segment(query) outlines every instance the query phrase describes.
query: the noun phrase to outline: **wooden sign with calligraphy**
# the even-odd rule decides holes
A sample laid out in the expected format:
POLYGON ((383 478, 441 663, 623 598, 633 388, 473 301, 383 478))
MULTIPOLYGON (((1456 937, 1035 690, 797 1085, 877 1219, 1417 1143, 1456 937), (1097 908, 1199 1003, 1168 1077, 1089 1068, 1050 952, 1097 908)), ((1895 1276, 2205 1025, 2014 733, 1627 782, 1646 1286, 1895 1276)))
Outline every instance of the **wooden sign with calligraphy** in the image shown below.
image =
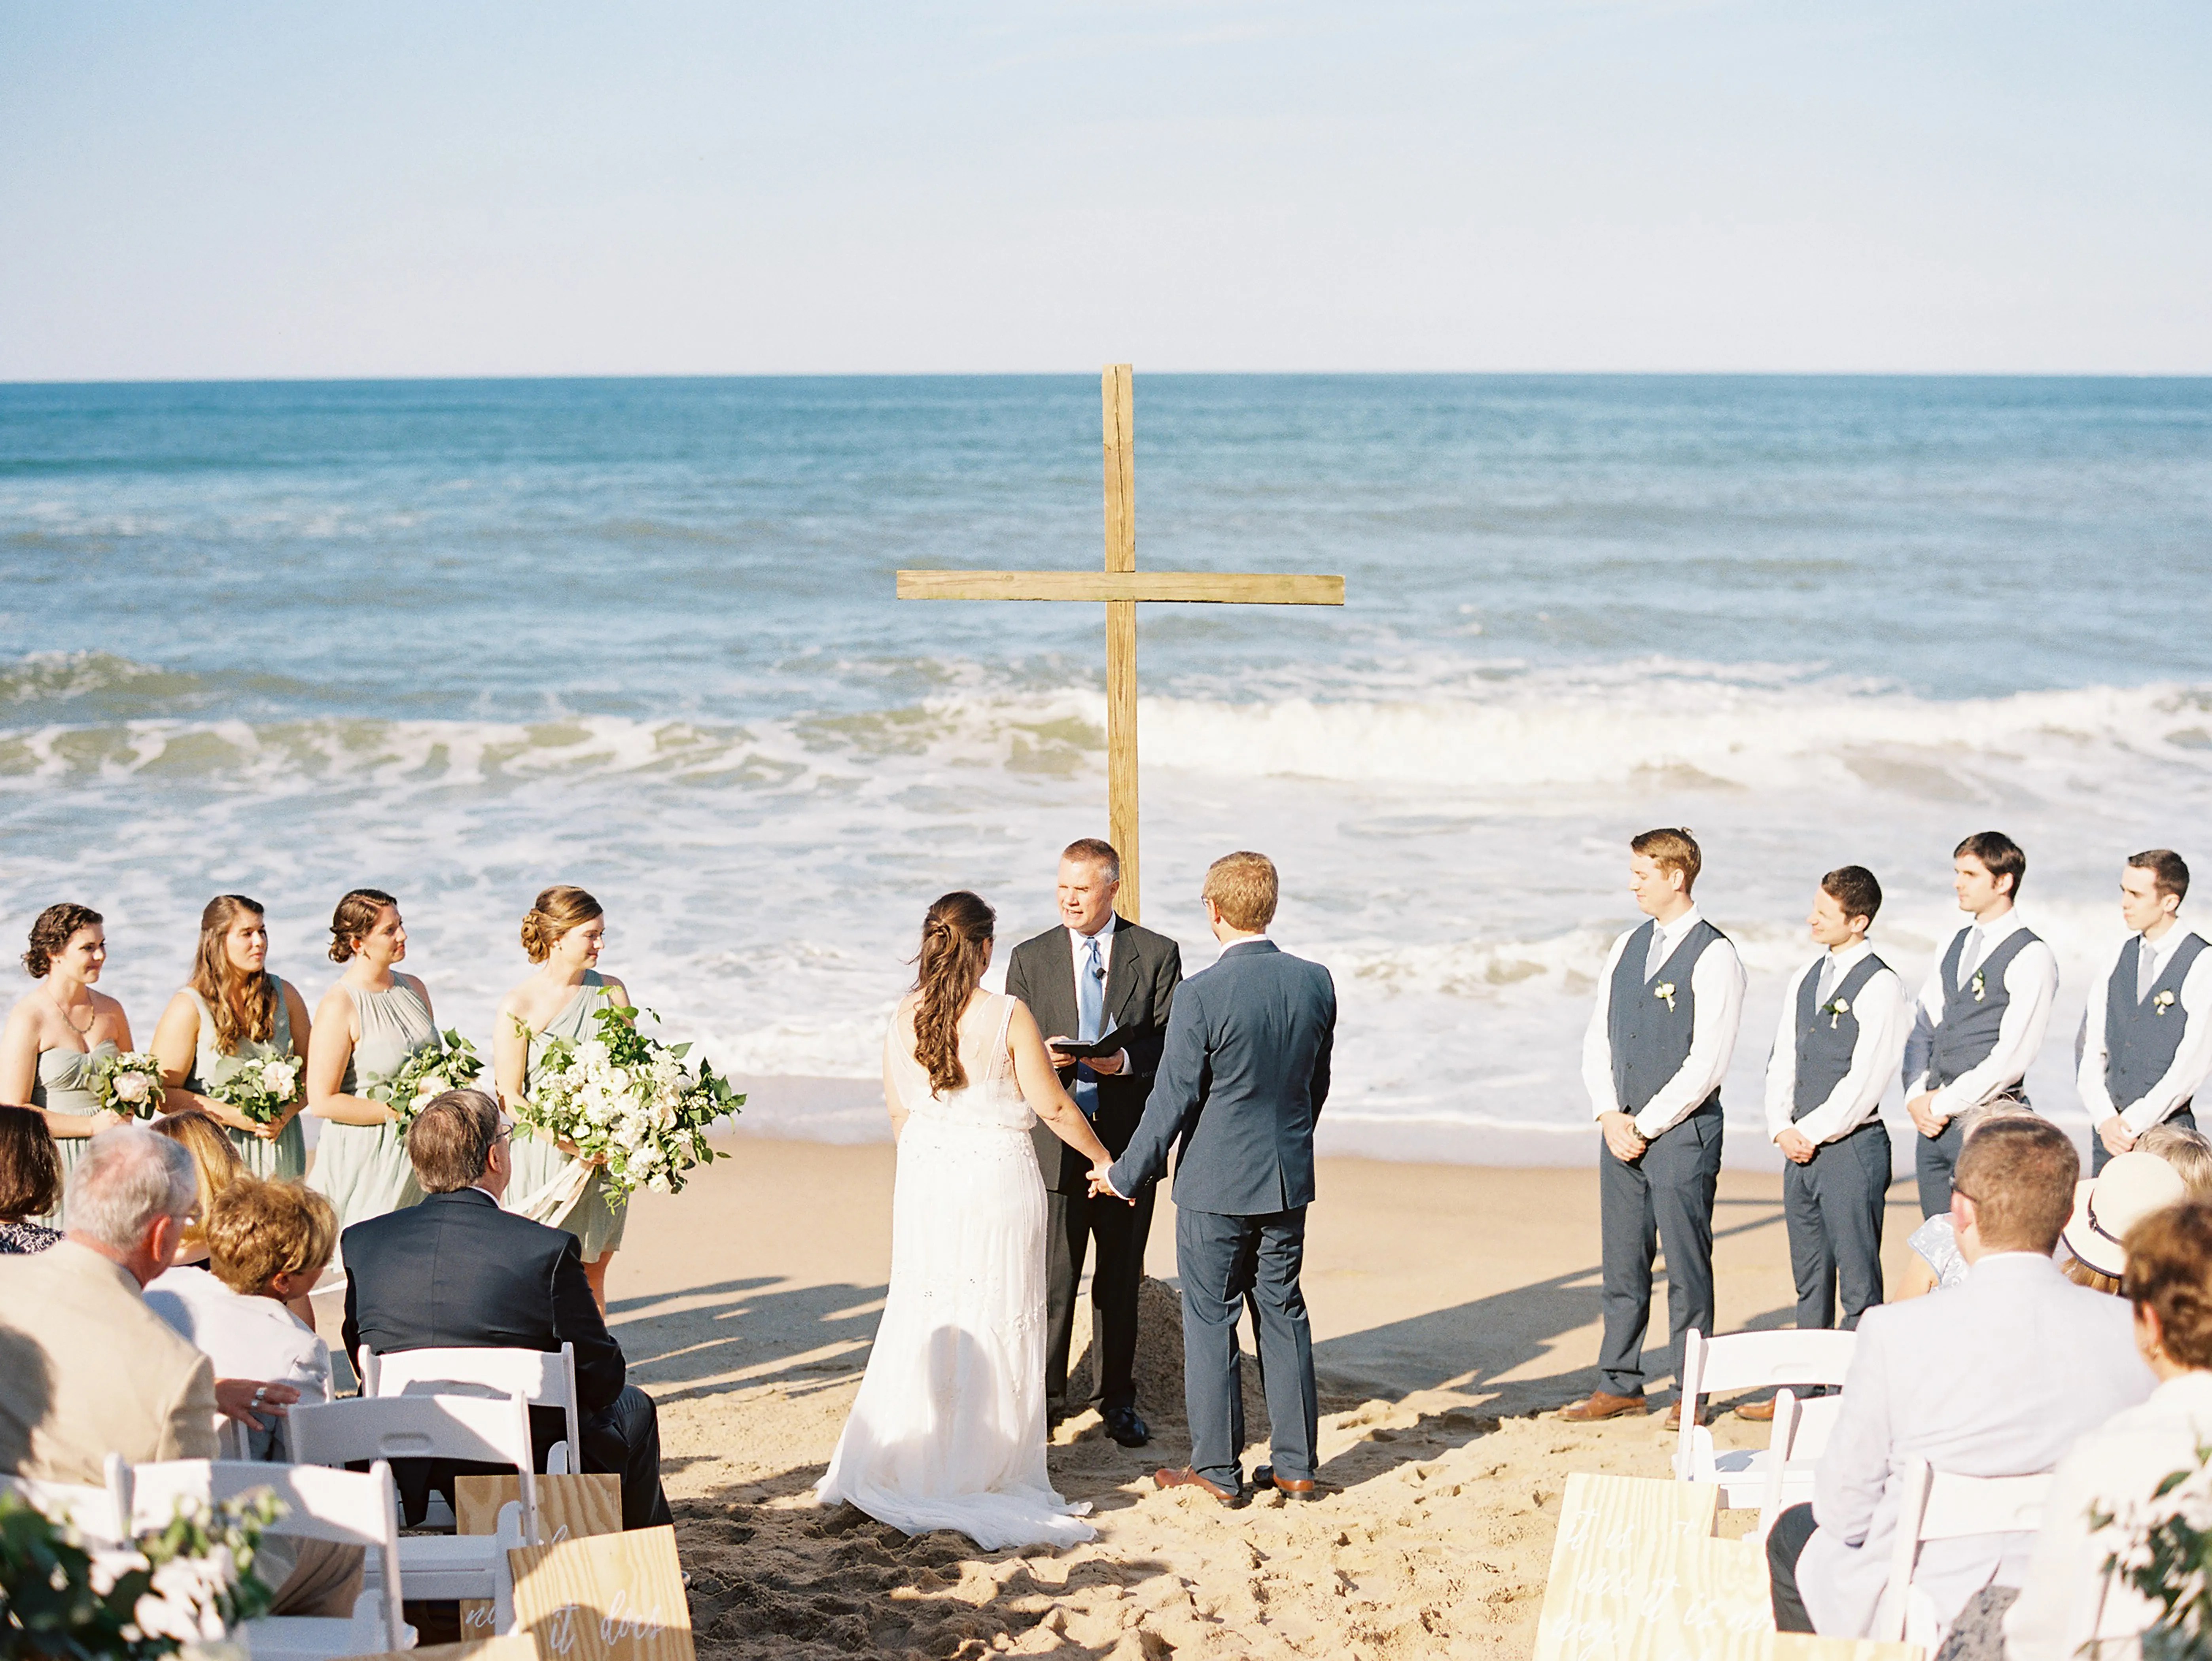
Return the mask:
POLYGON ((1755 1541, 1715 1538, 1718 1493, 1712 1485, 1577 1473, 1568 1481, 1534 1650, 1534 1661, 1922 1661, 1918 1647, 1777 1634, 1772 1628, 1771 1594, 1763 1551, 1755 1541))
MULTIPOLYGON (((541 1530, 545 1543, 556 1544, 569 1538, 619 1532, 622 1528, 620 1477, 610 1472, 538 1476, 536 1480, 541 1530)), ((486 1535, 496 1533, 500 1508, 520 1499, 520 1481, 514 1475, 460 1475, 455 1479, 454 1500, 458 1534, 486 1535)), ((494 1604, 489 1599, 462 1599, 459 1605, 464 1632, 471 1638, 489 1638, 495 1624, 494 1604)))
POLYGON ((695 1661, 692 1630, 672 1527, 664 1526, 568 1540, 557 1545, 520 1548, 507 1553, 514 1573, 516 1630, 535 1638, 544 1661, 695 1661))

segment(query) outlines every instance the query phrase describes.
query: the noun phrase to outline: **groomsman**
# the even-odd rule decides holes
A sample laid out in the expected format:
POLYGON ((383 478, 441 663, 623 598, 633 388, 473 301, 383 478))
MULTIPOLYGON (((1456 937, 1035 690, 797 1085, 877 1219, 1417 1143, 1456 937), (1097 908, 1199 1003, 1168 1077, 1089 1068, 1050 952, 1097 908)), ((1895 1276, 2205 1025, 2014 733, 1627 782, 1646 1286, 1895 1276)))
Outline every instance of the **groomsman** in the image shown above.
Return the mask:
MULTIPOLYGON (((1770 1135, 1785 1158, 1784 1194, 1800 1329, 1832 1328, 1840 1285, 1844 1330, 1855 1329, 1863 1311, 1884 1301, 1880 1248, 1893 1150, 1878 1109, 1909 1030, 1903 983, 1866 941, 1883 894, 1872 872, 1854 864, 1823 876, 1807 922, 1812 939, 1824 948, 1788 985, 1767 1072, 1765 1110, 1770 1135)), ((1737 1409, 1742 1417, 1768 1420, 1773 1410, 1771 1400, 1737 1409)))
MULTIPOLYGON (((1111 1154, 1120 1156, 1145 1113, 1182 970, 1176 942, 1118 916, 1113 910, 1121 877, 1117 851, 1107 841, 1085 837, 1062 853, 1056 886, 1060 925, 1020 944, 1011 957, 1006 989, 1026 1003, 1050 1042, 1089 1044, 1119 1033, 1123 1040, 1115 1053, 1084 1062, 1055 1052, 1064 1085, 1111 1154)), ((1132 1204, 1093 1197, 1085 1160, 1040 1125, 1034 1136, 1047 1194, 1048 1283, 1046 1391, 1048 1418, 1056 1425, 1071 1412, 1066 1381, 1079 1286, 1090 1246, 1097 1243, 1091 1293, 1098 1353, 1094 1376, 1108 1433, 1126 1448, 1144 1445, 1150 1432, 1137 1410, 1133 1382, 1139 1293, 1155 1199, 1148 1184, 1132 1204)))
POLYGON ((1598 1388, 1562 1416, 1580 1422, 1647 1412, 1642 1360, 1656 1251, 1663 1245, 1669 1279, 1669 1368, 1679 1382, 1686 1331, 1713 1329, 1712 1215, 1723 1147, 1721 1087, 1738 1033, 1746 976, 1733 943, 1702 917, 1692 897, 1702 853, 1688 830, 1668 828, 1644 832, 1631 842, 1631 892, 1650 921, 1620 935, 1608 955, 1583 1047, 1583 1074, 1599 1127, 1604 1326, 1598 1388))
POLYGON ((1963 1136, 1959 1116, 1972 1107, 2006 1097, 2027 1104, 2022 1080, 2045 1037, 2057 984, 2057 965, 2051 948, 2023 924, 2014 908, 2026 864, 2023 850, 2002 831, 1983 831, 1966 837, 1954 851, 1954 891, 1960 908, 1974 920, 1953 940, 1920 991, 1902 1068, 1907 1109, 1918 1131, 1917 1171, 1923 1218, 1949 1210, 1953 1171, 1963 1136))
POLYGON ((2089 984, 2078 1085, 2096 1132, 2092 1146, 2093 1176, 2112 1158, 2130 1151, 2143 1131, 2164 1122, 2195 1128, 2192 1095, 2212 1070, 2212 959, 2203 936, 2179 924, 2177 914, 2189 887, 2189 869, 2178 854, 2162 848, 2136 854, 2127 861, 2121 878, 2121 910, 2131 934, 2089 984))

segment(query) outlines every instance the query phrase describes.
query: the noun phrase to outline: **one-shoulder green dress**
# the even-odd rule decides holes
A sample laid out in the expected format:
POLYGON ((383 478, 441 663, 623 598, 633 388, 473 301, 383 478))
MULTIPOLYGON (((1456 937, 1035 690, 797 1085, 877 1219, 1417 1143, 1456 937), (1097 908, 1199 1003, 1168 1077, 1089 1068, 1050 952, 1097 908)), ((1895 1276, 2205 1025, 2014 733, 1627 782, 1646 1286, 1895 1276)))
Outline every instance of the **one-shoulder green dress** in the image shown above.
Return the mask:
MULTIPOLYGON (((187 989, 198 1009, 198 1043, 192 1071, 184 1081, 184 1088, 204 1095, 213 1095, 213 1087, 246 1068, 295 1057, 284 983, 273 974, 267 976, 276 992, 275 1019, 271 1037, 265 1040, 241 1039, 234 1054, 225 1055, 217 1050, 216 1019, 204 997, 196 989, 187 989)), ((275 1139, 266 1139, 226 1125, 225 1132, 249 1173, 263 1179, 286 1181, 300 1179, 307 1168, 304 1129, 296 1113, 275 1139)))
MULTIPOLYGON (((423 1196, 405 1150, 404 1133, 398 1124, 355 1125, 325 1120, 320 1129, 315 1169, 309 1182, 332 1202, 341 1227, 416 1204, 423 1196)), ((340 1087, 345 1094, 364 1095, 371 1086, 391 1080, 420 1051, 440 1047, 441 1040, 427 1004, 409 983, 396 977, 392 989, 378 993, 345 988, 355 1008, 359 1031, 340 1087)))
MULTIPOLYGON (((112 1040, 103 1040, 86 1052, 57 1047, 40 1052, 29 1104, 48 1112, 89 1118, 100 1110, 93 1092, 93 1064, 98 1057, 119 1054, 119 1046, 112 1040)), ((90 1144, 89 1137, 54 1138, 59 1157, 64 1186, 90 1144)), ((61 1208, 58 1195, 55 1208, 49 1215, 58 1215, 61 1208)))
MULTIPOLYGON (((567 1230, 578 1237, 583 1260, 587 1263, 619 1247, 624 1231, 626 1208, 610 1204, 604 1171, 596 1167, 572 1204, 563 1214, 544 1220, 554 1227, 567 1230)), ((575 1043, 597 1031, 596 1013, 603 1002, 599 992, 606 978, 596 970, 586 970, 582 984, 543 1031, 531 1035, 524 1086, 526 1096, 532 1086, 550 1042, 558 1037, 575 1043)), ((514 1171, 507 1199, 510 1208, 524 1210, 532 1196, 547 1189, 579 1163, 532 1133, 518 1133, 513 1142, 514 1171)))

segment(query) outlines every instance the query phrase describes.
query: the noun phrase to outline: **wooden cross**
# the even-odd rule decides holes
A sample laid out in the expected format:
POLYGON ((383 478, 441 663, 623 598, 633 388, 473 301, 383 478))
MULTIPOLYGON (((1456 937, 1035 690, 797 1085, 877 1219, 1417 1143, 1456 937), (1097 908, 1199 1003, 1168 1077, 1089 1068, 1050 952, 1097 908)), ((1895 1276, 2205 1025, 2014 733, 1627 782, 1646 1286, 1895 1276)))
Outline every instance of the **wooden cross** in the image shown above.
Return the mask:
POLYGON ((1345 602, 1342 576, 1137 571, 1134 555, 1133 366, 1107 365, 1102 374, 1105 541, 1103 571, 899 570, 896 593, 900 599, 1085 600, 1106 604, 1107 729, 1110 838, 1121 857, 1122 875, 1116 908, 1131 922, 1140 922, 1137 734, 1136 606, 1139 601, 1340 605, 1345 602))

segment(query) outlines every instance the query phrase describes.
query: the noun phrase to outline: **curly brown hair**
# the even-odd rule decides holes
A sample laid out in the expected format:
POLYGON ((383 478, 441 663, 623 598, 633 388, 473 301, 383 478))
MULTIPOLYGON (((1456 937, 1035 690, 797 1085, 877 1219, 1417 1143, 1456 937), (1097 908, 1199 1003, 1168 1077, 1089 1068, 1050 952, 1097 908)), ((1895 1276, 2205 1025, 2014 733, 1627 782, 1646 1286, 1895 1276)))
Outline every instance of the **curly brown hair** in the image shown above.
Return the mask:
POLYGON ((35 919, 29 932, 28 946, 21 959, 27 972, 33 978, 42 978, 51 970, 53 957, 62 952, 80 929, 104 924, 103 916, 88 906, 72 903, 61 903, 47 906, 35 919))
POLYGON ((241 894, 223 894, 210 901, 203 912, 193 970, 189 984, 204 1000, 213 1014, 216 1050, 221 1055, 234 1055, 242 1040, 265 1041, 273 1035, 279 993, 275 977, 264 971, 247 977, 232 964, 223 944, 228 933, 240 915, 265 917, 264 907, 241 894))
POLYGON ((374 928, 386 907, 398 907, 396 898, 382 891, 363 887, 348 891, 335 907, 330 930, 332 938, 327 954, 333 963, 347 963, 356 953, 361 942, 374 928))
POLYGON ((559 939, 572 928, 605 916, 603 907, 589 892, 572 885, 556 885, 541 891, 520 924, 520 940, 528 958, 532 964, 544 963, 559 939))
POLYGON ((2167 1356, 2183 1367, 2212 1369, 2212 1204, 2191 1199, 2151 1213, 2127 1232, 2124 1294, 2138 1311, 2147 1307, 2157 1312, 2161 1345, 2167 1356))
POLYGON ((969 1081, 958 1055, 957 1023, 981 979, 994 934, 995 911, 971 891, 956 891, 936 900, 926 916, 918 960, 918 1000, 914 1014, 916 1059, 929 1074, 933 1089, 940 1093, 962 1087, 969 1081))

